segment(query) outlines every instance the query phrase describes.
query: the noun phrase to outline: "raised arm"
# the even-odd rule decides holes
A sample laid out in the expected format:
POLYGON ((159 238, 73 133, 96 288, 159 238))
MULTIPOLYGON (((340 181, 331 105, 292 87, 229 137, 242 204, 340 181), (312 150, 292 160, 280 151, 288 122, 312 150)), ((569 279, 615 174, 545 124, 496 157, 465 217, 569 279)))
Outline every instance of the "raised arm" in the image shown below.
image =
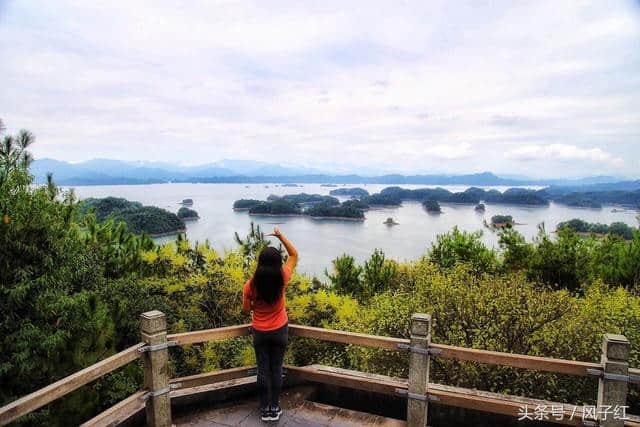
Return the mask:
POLYGON ((287 261, 285 264, 285 268, 289 268, 292 273, 297 264, 298 258, 298 253, 296 249, 286 237, 280 232, 278 228, 274 228, 272 235, 276 237, 280 240, 287 251, 288 255, 287 261))

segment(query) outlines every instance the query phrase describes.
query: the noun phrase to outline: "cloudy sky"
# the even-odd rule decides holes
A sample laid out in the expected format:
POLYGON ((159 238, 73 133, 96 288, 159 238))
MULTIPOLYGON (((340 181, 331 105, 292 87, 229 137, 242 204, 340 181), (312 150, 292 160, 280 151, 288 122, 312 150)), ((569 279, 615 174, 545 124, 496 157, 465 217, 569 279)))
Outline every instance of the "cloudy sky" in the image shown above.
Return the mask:
POLYGON ((37 135, 34 155, 76 162, 97 157, 199 164, 227 158, 261 160, 341 172, 463 173, 489 170, 504 174, 557 177, 605 174, 640 178, 640 0, 546 1, 320 1, 65 1, 0 0, 0 116, 12 131, 26 127, 37 135))

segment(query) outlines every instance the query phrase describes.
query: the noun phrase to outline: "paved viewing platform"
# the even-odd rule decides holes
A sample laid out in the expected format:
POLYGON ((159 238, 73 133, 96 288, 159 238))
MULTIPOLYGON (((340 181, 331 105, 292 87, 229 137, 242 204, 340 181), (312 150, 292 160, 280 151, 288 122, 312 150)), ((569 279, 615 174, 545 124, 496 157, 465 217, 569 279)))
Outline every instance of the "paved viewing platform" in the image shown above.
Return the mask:
POLYGON ((187 414, 175 417, 173 421, 177 427, 234 426, 244 427, 272 425, 287 426, 307 426, 311 427, 328 426, 346 427, 367 425, 372 426, 405 426, 406 422, 367 413, 350 410, 320 403, 309 400, 315 391, 313 386, 299 386, 283 391, 281 398, 283 413, 279 421, 265 423, 260 420, 258 399, 246 399, 223 403, 193 411, 187 414))

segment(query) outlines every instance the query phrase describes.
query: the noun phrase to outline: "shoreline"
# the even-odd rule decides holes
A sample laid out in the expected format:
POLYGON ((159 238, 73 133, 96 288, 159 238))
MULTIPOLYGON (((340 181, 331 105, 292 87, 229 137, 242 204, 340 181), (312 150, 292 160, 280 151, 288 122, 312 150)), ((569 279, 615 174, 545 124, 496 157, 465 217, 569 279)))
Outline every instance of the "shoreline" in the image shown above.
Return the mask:
POLYGON ((361 218, 343 217, 322 216, 314 216, 304 215, 313 219, 322 220, 330 220, 351 221, 357 221, 355 222, 365 221, 366 219, 365 217, 361 218))
POLYGON ((271 214, 253 213, 249 213, 250 216, 278 217, 304 217, 316 219, 336 220, 359 221, 363 221, 367 218, 356 218, 344 217, 322 216, 312 216, 304 214, 271 214))
POLYGON ((175 231, 166 232, 162 233, 156 233, 150 234, 152 233, 147 233, 148 236, 152 238, 157 238, 164 237, 181 234, 182 233, 186 233, 187 229, 183 228, 184 229, 179 229, 175 231))

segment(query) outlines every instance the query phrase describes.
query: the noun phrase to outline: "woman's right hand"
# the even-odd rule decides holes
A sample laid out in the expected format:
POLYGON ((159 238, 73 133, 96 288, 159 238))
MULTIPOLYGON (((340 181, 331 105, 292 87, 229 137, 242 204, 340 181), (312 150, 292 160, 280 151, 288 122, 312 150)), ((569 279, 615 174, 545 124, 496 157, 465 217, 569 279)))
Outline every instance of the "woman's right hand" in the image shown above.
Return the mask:
POLYGON ((281 240, 282 234, 278 228, 276 227, 275 227, 272 233, 268 234, 268 236, 273 236, 281 240))

